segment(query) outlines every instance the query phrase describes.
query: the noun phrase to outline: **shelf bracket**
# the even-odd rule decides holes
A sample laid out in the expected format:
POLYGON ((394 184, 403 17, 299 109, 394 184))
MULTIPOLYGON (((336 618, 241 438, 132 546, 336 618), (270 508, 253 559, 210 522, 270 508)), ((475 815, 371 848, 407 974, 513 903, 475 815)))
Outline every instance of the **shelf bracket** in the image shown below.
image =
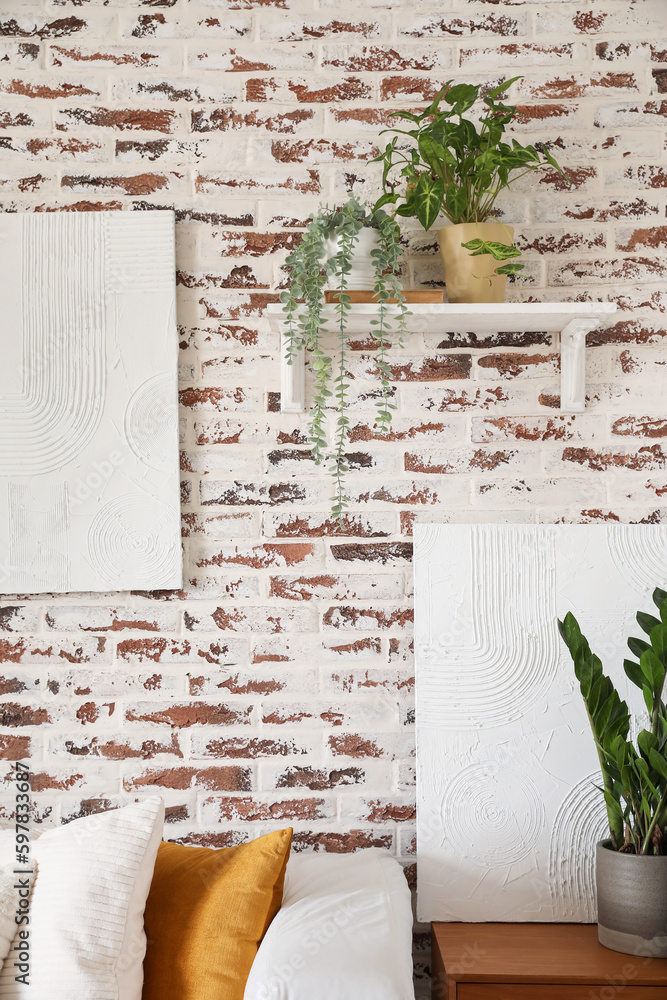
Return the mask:
POLYGON ((305 411, 305 353, 303 349, 295 352, 291 364, 287 364, 288 350, 288 344, 286 336, 281 331, 281 342, 280 346, 281 358, 281 413, 301 413, 305 411))
POLYGON ((586 362, 585 351, 587 334, 598 328, 600 324, 599 320, 584 318, 575 318, 568 323, 561 332, 561 403, 560 408, 562 412, 576 413, 584 411, 586 390, 585 381, 585 368, 586 362))

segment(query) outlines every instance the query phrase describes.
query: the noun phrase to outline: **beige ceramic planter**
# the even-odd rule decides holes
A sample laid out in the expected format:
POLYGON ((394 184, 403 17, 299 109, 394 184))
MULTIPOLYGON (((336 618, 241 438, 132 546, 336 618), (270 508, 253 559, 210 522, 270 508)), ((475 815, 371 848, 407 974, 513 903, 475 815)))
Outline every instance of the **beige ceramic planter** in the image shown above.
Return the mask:
POLYGON ((508 244, 513 242, 514 228, 497 223, 467 223, 444 227, 437 232, 444 267, 446 288, 448 301, 452 303, 499 303, 504 301, 507 277, 494 275, 494 270, 504 262, 495 260, 490 254, 473 257, 461 244, 477 238, 508 244))

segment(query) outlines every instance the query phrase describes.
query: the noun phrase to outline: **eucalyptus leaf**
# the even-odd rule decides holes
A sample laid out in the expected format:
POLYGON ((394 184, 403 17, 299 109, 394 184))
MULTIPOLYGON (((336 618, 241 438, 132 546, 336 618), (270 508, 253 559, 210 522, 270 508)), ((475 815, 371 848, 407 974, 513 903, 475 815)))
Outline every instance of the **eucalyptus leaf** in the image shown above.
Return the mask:
MULTIPOLYGON (((401 245, 398 225, 382 206, 397 203, 400 197, 389 188, 374 208, 367 208, 351 195, 345 204, 331 208, 321 206, 306 229, 299 245, 288 255, 289 287, 279 295, 285 317, 286 358, 291 363, 300 349, 308 350, 315 384, 308 426, 308 436, 314 461, 318 466, 326 461, 334 481, 335 495, 332 499, 332 515, 342 521, 349 502, 345 477, 350 465, 345 450, 348 444, 350 422, 347 416, 349 390, 347 326, 351 303, 348 281, 359 233, 367 226, 377 231, 380 248, 371 254, 375 278, 373 290, 378 302, 378 321, 375 330, 378 391, 377 424, 386 430, 390 426, 393 412, 391 371, 385 359, 395 334, 400 344, 405 334, 408 312, 400 278, 401 245), (338 291, 331 308, 338 341, 336 361, 324 350, 324 335, 328 332, 324 308, 324 288, 328 280, 338 291), (337 416, 331 440, 328 433, 329 409, 333 402, 337 416), (398 303, 398 309, 390 313, 387 302, 390 298, 398 303), (331 251, 329 240, 338 240, 337 250, 331 251)), ((396 147, 396 137, 387 144, 385 152, 389 156, 396 147)))

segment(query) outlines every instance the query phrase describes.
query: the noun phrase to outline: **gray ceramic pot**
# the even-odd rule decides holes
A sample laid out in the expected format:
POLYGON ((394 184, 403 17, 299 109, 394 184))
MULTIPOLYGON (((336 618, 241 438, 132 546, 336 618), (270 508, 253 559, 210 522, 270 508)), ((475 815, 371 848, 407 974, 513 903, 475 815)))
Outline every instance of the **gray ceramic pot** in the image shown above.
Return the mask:
POLYGON ((598 933, 600 943, 609 949, 628 954, 666 958, 667 954, 667 856, 654 857, 618 853, 612 849, 610 839, 597 843, 596 869, 597 873, 598 933))

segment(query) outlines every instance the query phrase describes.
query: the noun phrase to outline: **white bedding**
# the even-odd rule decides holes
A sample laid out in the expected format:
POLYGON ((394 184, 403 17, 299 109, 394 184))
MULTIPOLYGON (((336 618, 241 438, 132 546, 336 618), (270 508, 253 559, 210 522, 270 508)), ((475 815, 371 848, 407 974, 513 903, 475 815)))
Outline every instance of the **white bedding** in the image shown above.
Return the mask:
POLYGON ((246 986, 244 1000, 409 1000, 414 998, 412 978, 412 913, 410 892, 401 867, 387 852, 373 848, 353 854, 335 855, 292 855, 288 864, 283 902, 259 949, 246 986))

